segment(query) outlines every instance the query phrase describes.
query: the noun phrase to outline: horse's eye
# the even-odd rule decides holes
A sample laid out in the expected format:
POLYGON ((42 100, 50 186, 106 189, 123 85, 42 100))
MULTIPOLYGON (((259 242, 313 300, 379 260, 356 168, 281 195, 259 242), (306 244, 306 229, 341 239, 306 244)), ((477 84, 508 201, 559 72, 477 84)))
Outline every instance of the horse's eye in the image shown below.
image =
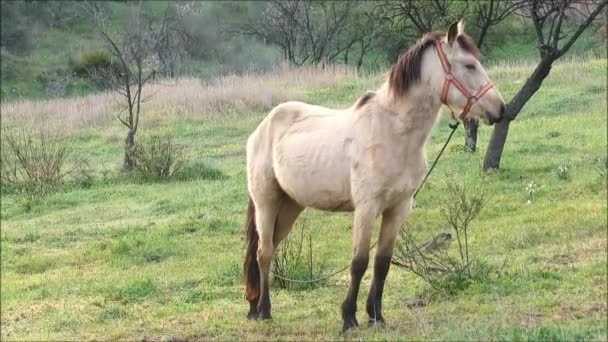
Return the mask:
POLYGON ((477 68, 474 67, 476 66, 472 64, 468 64, 464 66, 469 70, 473 71, 477 68))

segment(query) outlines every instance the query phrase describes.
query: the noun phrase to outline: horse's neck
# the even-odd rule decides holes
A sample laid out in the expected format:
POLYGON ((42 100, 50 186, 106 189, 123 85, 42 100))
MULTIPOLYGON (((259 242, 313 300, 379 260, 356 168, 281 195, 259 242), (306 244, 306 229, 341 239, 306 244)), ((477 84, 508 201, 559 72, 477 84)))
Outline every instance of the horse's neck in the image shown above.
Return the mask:
POLYGON ((417 84, 408 91, 408 94, 397 99, 393 99, 388 96, 388 89, 385 84, 378 92, 385 92, 385 104, 391 112, 395 113, 397 120, 399 124, 394 127, 396 135, 401 136, 408 147, 423 149, 430 136, 431 131, 437 119, 441 104, 439 98, 438 91, 423 84, 417 84))

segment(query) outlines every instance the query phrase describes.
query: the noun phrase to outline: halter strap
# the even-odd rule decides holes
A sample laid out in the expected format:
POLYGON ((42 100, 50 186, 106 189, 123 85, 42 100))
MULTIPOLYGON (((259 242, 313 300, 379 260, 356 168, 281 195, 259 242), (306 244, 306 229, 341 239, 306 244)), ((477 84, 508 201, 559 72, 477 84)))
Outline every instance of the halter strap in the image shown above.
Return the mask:
POLYGON ((459 90, 463 96, 467 98, 467 102, 460 115, 459 116, 460 119, 464 119, 474 104, 491 89, 494 87, 493 83, 489 81, 482 86, 473 96, 467 89, 462 82, 455 78, 451 70, 451 66, 443 50, 440 39, 435 42, 436 50, 445 75, 445 78, 440 98, 442 104, 446 105, 450 110, 454 117, 454 111, 447 102, 450 85, 454 85, 459 90))

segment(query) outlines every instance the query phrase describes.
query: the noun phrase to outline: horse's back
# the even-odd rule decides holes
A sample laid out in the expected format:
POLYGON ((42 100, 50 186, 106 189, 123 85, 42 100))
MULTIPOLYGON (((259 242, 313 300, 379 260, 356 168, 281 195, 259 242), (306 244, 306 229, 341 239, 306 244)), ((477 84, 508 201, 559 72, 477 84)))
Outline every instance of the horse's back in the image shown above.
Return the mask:
POLYGON ((348 149, 349 133, 348 126, 349 110, 336 110, 295 101, 280 104, 272 110, 249 138, 247 151, 248 167, 248 180, 252 191, 252 185, 264 183, 265 188, 272 187, 272 178, 280 189, 302 205, 327 210, 351 210, 349 170, 350 166, 348 149))

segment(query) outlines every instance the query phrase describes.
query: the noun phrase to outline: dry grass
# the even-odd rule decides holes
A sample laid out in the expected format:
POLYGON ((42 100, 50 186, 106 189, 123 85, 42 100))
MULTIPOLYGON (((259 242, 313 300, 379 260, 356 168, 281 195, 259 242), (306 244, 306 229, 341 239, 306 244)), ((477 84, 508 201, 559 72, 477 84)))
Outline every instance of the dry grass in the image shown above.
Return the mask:
MULTIPOLYGON (((207 83, 195 78, 166 79, 154 84, 147 85, 144 89, 144 96, 150 99, 144 103, 142 126, 153 126, 170 118, 182 118, 195 120, 207 118, 228 111, 246 112, 252 110, 268 110, 282 102, 290 100, 302 100, 305 88, 334 86, 350 78, 357 78, 355 69, 342 66, 312 67, 292 68, 285 65, 279 65, 271 72, 262 75, 254 74, 233 75, 222 77, 207 83)), ((37 101, 21 100, 1 104, 3 125, 22 125, 29 128, 40 127, 58 132, 70 133, 83 128, 107 126, 121 110, 121 97, 111 92, 102 93, 83 97, 37 101)))

